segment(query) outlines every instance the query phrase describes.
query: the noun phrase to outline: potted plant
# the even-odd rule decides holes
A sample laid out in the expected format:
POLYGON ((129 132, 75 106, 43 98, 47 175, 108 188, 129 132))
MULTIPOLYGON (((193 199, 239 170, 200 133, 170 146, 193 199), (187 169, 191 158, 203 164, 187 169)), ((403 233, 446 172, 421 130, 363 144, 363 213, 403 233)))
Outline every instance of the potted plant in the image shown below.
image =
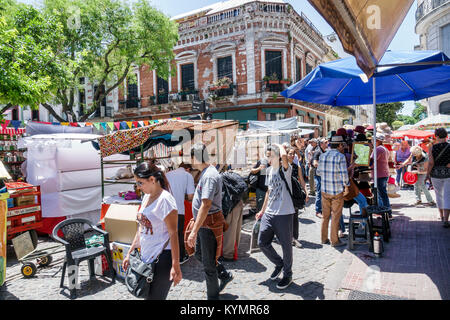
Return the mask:
POLYGON ((278 75, 275 73, 274 73, 270 76, 269 80, 269 84, 279 84, 280 82, 278 78, 278 75))
POLYGON ((281 84, 285 84, 289 85, 291 83, 291 79, 284 79, 280 81, 281 84))

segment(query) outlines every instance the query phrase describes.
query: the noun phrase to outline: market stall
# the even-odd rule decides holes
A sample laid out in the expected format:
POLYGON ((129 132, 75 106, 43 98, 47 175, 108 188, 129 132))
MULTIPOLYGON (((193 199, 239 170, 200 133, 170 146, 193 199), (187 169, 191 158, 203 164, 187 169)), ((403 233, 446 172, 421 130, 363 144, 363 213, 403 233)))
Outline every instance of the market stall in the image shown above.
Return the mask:
MULTIPOLYGON (((89 141, 101 136, 89 134, 69 134, 60 133, 56 134, 45 134, 22 138, 19 142, 19 146, 28 148, 26 169, 27 175, 27 182, 34 186, 40 186, 43 226, 37 230, 43 233, 50 234, 57 223, 68 217, 81 217, 86 218, 96 223, 99 219, 100 215, 102 187, 101 178, 101 165, 98 152, 89 141)), ((117 165, 108 165, 105 169, 105 175, 114 176, 121 167, 117 165)), ((106 187, 106 194, 111 195, 116 194, 122 189, 116 185, 106 187)), ((120 160, 128 157, 117 155, 110 158, 110 160, 120 160)))
MULTIPOLYGON (((103 169, 108 165, 115 164, 125 164, 131 172, 140 163, 144 161, 154 161, 161 167, 165 168, 185 162, 191 163, 190 154, 191 145, 197 142, 202 142, 206 144, 210 155, 211 164, 221 166, 225 164, 233 147, 238 127, 238 122, 229 120, 197 121, 191 120, 170 120, 144 127, 116 132, 97 138, 93 144, 100 152, 100 162, 103 169), (115 160, 108 160, 107 158, 119 154, 127 159, 115 160)), ((106 179, 106 175, 102 173, 102 187, 106 190, 107 186, 121 184, 121 193, 126 196, 122 197, 116 195, 103 197, 100 222, 108 233, 112 245, 113 265, 119 277, 124 275, 121 265, 124 257, 129 249, 137 229, 136 216, 141 200, 139 192, 132 187, 135 183, 133 177, 126 176, 115 179, 106 179)), ((190 204, 186 206, 185 219, 189 222, 191 213, 190 204)))

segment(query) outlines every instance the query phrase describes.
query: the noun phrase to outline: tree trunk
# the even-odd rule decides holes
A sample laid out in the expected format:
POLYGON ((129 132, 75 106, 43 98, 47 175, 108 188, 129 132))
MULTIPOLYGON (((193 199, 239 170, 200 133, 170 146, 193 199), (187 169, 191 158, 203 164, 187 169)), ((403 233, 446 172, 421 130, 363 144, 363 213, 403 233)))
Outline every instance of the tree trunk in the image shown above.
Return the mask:
POLYGON ((11 103, 8 103, 7 105, 0 110, 0 115, 4 115, 2 114, 7 111, 7 110, 13 106, 11 103))
POLYGON ((65 120, 55 112, 52 106, 46 103, 44 103, 40 105, 44 106, 43 107, 47 109, 52 116, 60 122, 65 122, 65 120))

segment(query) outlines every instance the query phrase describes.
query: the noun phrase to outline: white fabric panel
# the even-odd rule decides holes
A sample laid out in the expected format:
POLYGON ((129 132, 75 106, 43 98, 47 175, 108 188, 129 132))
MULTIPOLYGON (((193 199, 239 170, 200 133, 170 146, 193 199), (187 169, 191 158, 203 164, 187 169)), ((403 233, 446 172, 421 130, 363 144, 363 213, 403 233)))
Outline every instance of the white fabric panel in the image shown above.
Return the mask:
MULTIPOLYGON (((51 217, 57 217, 75 215, 83 212, 87 212, 101 209, 102 200, 101 191, 101 186, 88 188, 71 190, 67 191, 41 194, 42 208, 42 215, 44 218, 51 217)), ((120 192, 133 190, 133 185, 117 184, 105 185, 105 196, 117 195, 120 192)))
MULTIPOLYGON (((56 154, 56 168, 60 171, 76 171, 93 169, 97 169, 101 167, 99 151, 94 148, 90 142, 81 143, 81 141, 73 140, 70 147, 58 147, 56 154)), ((129 156, 117 154, 106 158, 103 160, 129 160, 129 156)), ((120 165, 106 164, 105 168, 109 167, 122 166, 120 165)))
MULTIPOLYGON (((94 169, 90 170, 76 171, 63 172, 59 172, 57 176, 58 181, 57 184, 57 190, 58 192, 76 189, 88 188, 97 186, 101 186, 101 169, 94 169)), ((125 167, 117 167, 113 168, 104 168, 104 178, 106 179, 114 176, 119 169, 125 167)))

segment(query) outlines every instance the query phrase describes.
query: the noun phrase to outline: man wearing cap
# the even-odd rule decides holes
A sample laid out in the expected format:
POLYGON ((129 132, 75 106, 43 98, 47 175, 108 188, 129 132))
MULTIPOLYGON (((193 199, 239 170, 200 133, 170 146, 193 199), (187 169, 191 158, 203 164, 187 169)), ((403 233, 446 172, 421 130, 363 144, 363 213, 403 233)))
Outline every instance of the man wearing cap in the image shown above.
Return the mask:
MULTIPOLYGON (((387 191, 387 184, 389 176, 389 151, 383 146, 383 142, 385 138, 384 134, 377 133, 376 139, 377 163, 377 174, 376 178, 377 180, 378 202, 378 206, 386 207, 390 210, 391 208, 390 202, 387 191)), ((389 211, 389 216, 391 219, 392 215, 391 211, 389 211)), ((375 180, 375 175, 373 171, 372 175, 375 180)), ((373 152, 371 157, 373 160, 373 152)))
POLYGON ((346 158, 344 154, 345 142, 342 136, 335 135, 331 139, 331 149, 320 156, 317 172, 321 179, 322 211, 323 216, 322 221, 321 236, 322 244, 329 244, 330 240, 328 237, 328 226, 331 215, 331 245, 334 247, 345 245, 346 243, 339 240, 338 234, 340 217, 341 217, 344 203, 344 190, 349 186, 349 181, 346 158))

